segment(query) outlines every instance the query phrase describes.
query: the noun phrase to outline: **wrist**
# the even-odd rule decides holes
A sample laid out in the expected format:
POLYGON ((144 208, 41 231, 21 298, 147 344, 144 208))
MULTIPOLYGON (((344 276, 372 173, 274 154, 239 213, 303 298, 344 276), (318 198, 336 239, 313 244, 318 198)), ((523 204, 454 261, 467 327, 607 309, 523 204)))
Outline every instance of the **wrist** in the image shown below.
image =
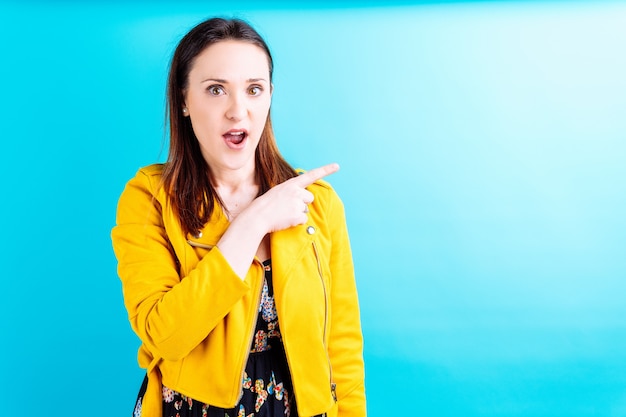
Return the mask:
POLYGON ((258 238, 260 240, 269 232, 268 227, 265 221, 265 217, 261 213, 253 202, 248 208, 239 214, 231 223, 231 227, 236 224, 236 227, 246 231, 249 236, 254 239, 258 238))

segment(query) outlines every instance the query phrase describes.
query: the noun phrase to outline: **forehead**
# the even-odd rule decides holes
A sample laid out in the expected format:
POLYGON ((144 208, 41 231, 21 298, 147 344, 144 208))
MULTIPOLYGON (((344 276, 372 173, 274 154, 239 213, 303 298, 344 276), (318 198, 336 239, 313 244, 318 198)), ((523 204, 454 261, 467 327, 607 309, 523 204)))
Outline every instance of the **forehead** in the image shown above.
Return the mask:
POLYGON ((215 43, 209 46, 196 56, 193 63, 189 74, 190 80, 200 77, 207 77, 223 79, 254 78, 264 78, 269 80, 269 63, 267 54, 262 48, 249 42, 233 40, 227 40, 215 43))

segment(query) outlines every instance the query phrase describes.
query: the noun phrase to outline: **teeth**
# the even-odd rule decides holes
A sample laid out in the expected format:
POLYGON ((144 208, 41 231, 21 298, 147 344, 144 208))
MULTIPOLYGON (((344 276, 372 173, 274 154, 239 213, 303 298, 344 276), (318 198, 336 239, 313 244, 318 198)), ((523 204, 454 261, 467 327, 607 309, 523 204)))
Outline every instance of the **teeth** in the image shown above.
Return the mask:
POLYGON ((229 134, 234 135, 242 135, 245 133, 243 132, 232 132, 229 134))

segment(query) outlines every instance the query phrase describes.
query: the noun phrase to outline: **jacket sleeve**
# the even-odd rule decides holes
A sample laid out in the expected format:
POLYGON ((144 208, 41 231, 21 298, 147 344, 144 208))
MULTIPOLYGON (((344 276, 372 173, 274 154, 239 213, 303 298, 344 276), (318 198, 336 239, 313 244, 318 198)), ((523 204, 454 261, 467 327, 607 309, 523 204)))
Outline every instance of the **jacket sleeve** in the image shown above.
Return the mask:
POLYGON ((336 384, 338 412, 339 417, 361 417, 366 415, 363 350, 363 342, 357 293, 353 264, 343 204, 335 194, 329 206, 328 218, 332 240, 332 246, 330 258, 331 284, 331 313, 330 334, 328 346, 334 380, 336 384))
POLYGON ((131 327, 154 356, 170 360, 178 360, 185 356, 199 344, 229 311, 234 304, 250 290, 250 286, 236 275, 217 248, 211 249, 186 277, 180 277, 177 259, 164 226, 161 204, 156 196, 154 178, 148 173, 141 171, 126 185, 118 204, 116 225, 112 231, 113 248, 118 261, 118 273, 121 280, 125 306, 128 312, 131 327))

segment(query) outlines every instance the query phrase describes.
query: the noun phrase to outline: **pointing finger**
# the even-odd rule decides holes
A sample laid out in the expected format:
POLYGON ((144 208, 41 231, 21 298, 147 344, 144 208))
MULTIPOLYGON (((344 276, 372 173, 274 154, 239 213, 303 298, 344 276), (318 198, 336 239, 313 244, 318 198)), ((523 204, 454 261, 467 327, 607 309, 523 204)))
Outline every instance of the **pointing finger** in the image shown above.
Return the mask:
POLYGON ((295 182, 299 185, 303 187, 307 187, 316 181, 336 172, 339 170, 339 165, 336 163, 332 163, 327 165, 310 170, 292 179, 295 182))

